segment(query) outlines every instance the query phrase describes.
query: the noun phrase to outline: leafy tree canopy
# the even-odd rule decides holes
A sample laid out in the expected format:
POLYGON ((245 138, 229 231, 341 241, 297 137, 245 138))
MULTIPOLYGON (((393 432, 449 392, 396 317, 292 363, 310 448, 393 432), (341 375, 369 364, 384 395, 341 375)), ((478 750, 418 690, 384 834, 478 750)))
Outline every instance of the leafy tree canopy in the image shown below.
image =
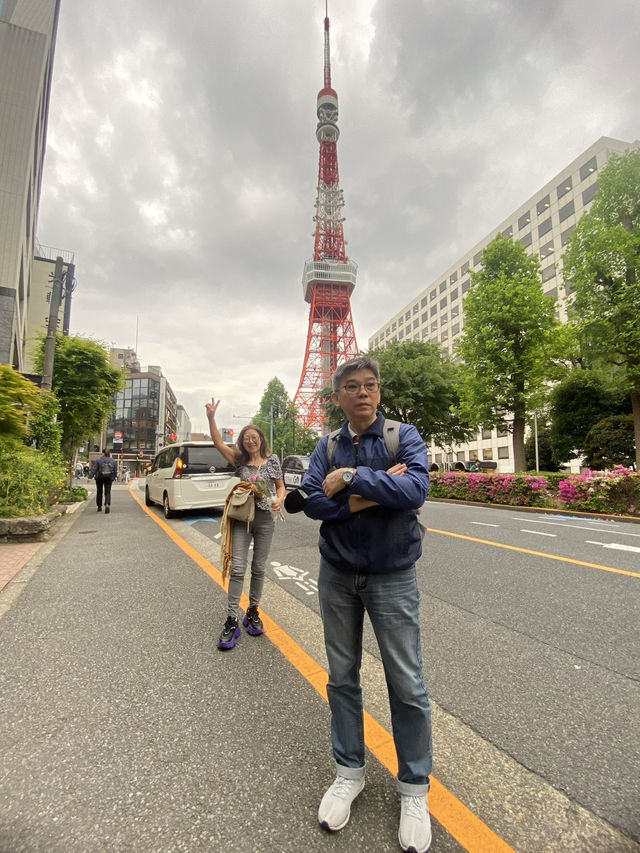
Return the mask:
POLYGON ((43 394, 34 383, 27 379, 9 365, 0 365, 0 435, 20 441, 27 436, 27 419, 31 413, 39 411, 42 406, 42 398, 43 394))
POLYGON ((570 318, 580 331, 585 351, 597 362, 615 364, 625 373, 627 393, 631 396, 635 435, 635 463, 640 464, 640 150, 633 150, 622 156, 613 156, 599 176, 599 186, 590 211, 583 216, 572 234, 564 262, 564 277, 575 293, 570 318))
POLYGON ((472 273, 472 285, 465 301, 465 327, 457 353, 462 359, 460 392, 462 413, 469 421, 486 427, 497 426, 513 430, 514 463, 516 471, 525 470, 524 433, 527 412, 540 406, 545 394, 545 381, 556 371, 552 357, 557 324, 553 298, 543 295, 538 258, 529 257, 520 243, 500 235, 483 251, 483 269, 472 273))
MULTIPOLYGON (((93 435, 100 433, 113 406, 112 395, 124 388, 125 376, 122 370, 111 366, 106 348, 97 342, 76 336, 67 336, 58 334, 56 338, 52 383, 52 389, 59 402, 62 431, 62 448, 65 458, 71 461, 78 445, 93 435)), ((38 346, 35 360, 37 371, 42 372, 44 356, 44 336, 38 346)))
POLYGON ((610 469, 618 465, 632 468, 635 454, 633 424, 633 415, 619 415, 606 418, 593 425, 586 438, 584 448, 586 465, 593 470, 610 469))
POLYGON ((438 346, 427 342, 409 341, 402 343, 395 341, 383 348, 371 351, 369 355, 380 363, 381 383, 381 409, 388 418, 415 425, 426 442, 433 440, 439 447, 466 441, 473 431, 459 418, 458 407, 459 400, 456 385, 458 369, 447 354, 438 346))
POLYGON ((576 369, 567 375, 550 393, 550 414, 551 424, 549 435, 555 458, 561 463, 584 453, 585 441, 590 429, 599 421, 608 416, 626 413, 625 400, 619 389, 612 384, 605 381, 605 375, 597 371, 576 369))
POLYGON ((272 452, 279 454, 282 458, 295 453, 304 455, 311 452, 317 442, 317 436, 310 429, 302 429, 297 422, 297 411, 289 397, 283 384, 276 376, 268 384, 264 392, 260 403, 260 407, 253 421, 264 433, 269 443, 271 439, 271 426, 273 422, 273 443, 272 452))

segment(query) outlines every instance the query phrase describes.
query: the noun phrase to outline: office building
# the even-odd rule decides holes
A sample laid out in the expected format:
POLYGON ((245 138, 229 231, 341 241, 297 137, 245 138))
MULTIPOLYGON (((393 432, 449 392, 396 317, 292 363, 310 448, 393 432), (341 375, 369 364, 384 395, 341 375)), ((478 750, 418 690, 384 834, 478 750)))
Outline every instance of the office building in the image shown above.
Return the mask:
POLYGON ((23 372, 26 367, 26 346, 30 335, 29 318, 35 238, 46 138, 53 58, 60 0, 0 0, 0 363, 9 364, 23 372))
MULTIPOLYGON (((454 262, 373 334, 368 339, 368 349, 381 348, 391 341, 424 340, 440 345, 454 356, 464 325, 464 298, 470 287, 470 273, 481 268, 483 251, 499 233, 521 242, 528 254, 539 256, 544 292, 556 299, 556 317, 565 323, 567 317, 567 290, 563 281, 563 254, 570 236, 580 218, 590 207, 598 188, 598 174, 612 156, 640 146, 640 142, 630 143, 606 137, 602 137, 549 181, 483 238, 454 262)), ((477 440, 453 449, 430 446, 430 458, 441 468, 468 466, 470 460, 477 459, 503 471, 513 471, 513 454, 510 433, 499 433, 495 429, 479 431, 477 440)))

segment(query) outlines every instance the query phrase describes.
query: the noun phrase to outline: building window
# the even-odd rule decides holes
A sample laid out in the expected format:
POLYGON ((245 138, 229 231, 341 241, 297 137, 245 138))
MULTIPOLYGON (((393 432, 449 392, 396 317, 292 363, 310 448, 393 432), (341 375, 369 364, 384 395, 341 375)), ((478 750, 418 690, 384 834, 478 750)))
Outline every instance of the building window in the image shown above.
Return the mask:
POLYGON ((450 301, 452 302, 458 299, 459 294, 458 287, 454 288, 450 294, 450 301))
POLYGON ((427 304, 427 302, 428 300, 426 296, 421 299, 421 304, 420 302, 421 307, 425 307, 427 304))
POLYGON ((422 331, 422 337, 423 339, 427 337, 429 333, 429 331, 427 327, 424 327, 422 331))
POLYGON ((459 307, 460 306, 456 305, 451 307, 451 314, 452 318, 458 316, 459 314, 459 307))
POLYGON ((571 234, 575 228, 575 223, 561 233, 561 246, 565 246, 567 243, 571 234))
POLYGON ((402 326, 404 322, 404 318, 402 317, 401 316, 398 320, 398 325, 401 326, 402 326))
POLYGON ((449 280, 451 284, 455 283, 456 282, 458 278, 458 274, 456 270, 455 272, 450 275, 450 279, 449 280))
POLYGON ((437 305, 435 305, 431 307, 430 312, 430 316, 434 316, 437 312, 438 308, 437 305))
POLYGON ((439 292, 441 293, 445 291, 447 284, 447 282, 446 281, 442 281, 439 286, 439 292))
POLYGON ((482 431, 482 439, 484 440, 491 439, 492 435, 492 430, 490 429, 483 428, 482 431))
POLYGON ((549 280, 554 277, 555 277, 556 273, 556 269, 553 263, 542 270, 541 278, 543 283, 549 280))
POLYGON ((493 449, 491 448, 484 448, 482 452, 482 454, 483 460, 493 460, 493 449))
POLYGON ((428 318, 428 313, 426 310, 421 316, 421 322, 423 323, 427 322, 428 318))
POLYGON ((589 177, 593 173, 597 170, 597 161, 595 156, 594 156, 580 168, 580 180, 582 181, 589 177))
POLYGON ((399 340, 403 339, 404 335, 404 330, 399 330, 398 335, 398 340, 399 340))
MULTIPOLYGON (((545 292, 545 296, 552 297, 555 301, 557 298, 557 287, 555 287, 550 290, 545 292)), ((556 319, 559 319, 557 312, 556 314, 556 319)))
POLYGON ((443 326, 447 325, 448 323, 448 317, 445 313, 440 319, 440 325, 443 326))
POLYGON ((505 438, 508 436, 508 432, 509 431, 498 428, 497 433, 497 438, 505 438))
POLYGON ((497 447, 498 459, 509 459, 509 447, 506 445, 497 447))
POLYGON ((559 213, 559 221, 562 222, 575 213, 575 205, 573 199, 569 203, 560 208, 559 213))
POLYGON ((595 196, 597 192, 599 187, 598 182, 594 182, 593 184, 582 193, 582 202, 585 207, 592 201, 595 196))
POLYGON ((551 230, 552 226, 552 218, 550 217, 542 222, 538 228, 538 234, 539 238, 546 234, 551 230))
POLYGON ((465 279, 461 284, 461 290, 462 294, 465 294, 469 289, 470 285, 470 281, 469 279, 465 279))
POLYGON ((467 271, 468 271, 470 266, 470 263, 471 262, 467 261, 462 265, 461 270, 461 276, 464 276, 467 271))
POLYGON ((456 454, 456 461, 460 462, 464 462, 465 460, 465 452, 463 451, 458 451, 456 454))
POLYGON ((448 339, 449 335, 448 330, 444 330, 441 334, 441 341, 443 342, 448 339))
POLYGON ((405 315, 405 318, 406 320, 410 320, 411 316, 411 312, 409 311, 407 311, 405 315))
POLYGON ((395 322, 396 321, 392 322, 392 331, 395 331, 397 327, 397 323, 395 322))
POLYGON ((434 289, 430 292, 429 299, 430 297, 430 301, 433 301, 435 298, 436 300, 437 292, 437 291, 438 290, 434 289))
POLYGON ((507 238, 512 238, 513 236, 513 227, 514 226, 510 225, 502 232, 502 236, 509 237, 507 238))
POLYGON ((390 328, 387 328, 385 332, 385 336, 387 337, 389 336, 391 332, 390 328))
POLYGON ((452 336, 456 336, 459 333, 460 329, 460 325, 461 324, 457 323, 452 327, 451 332, 452 336))
POLYGON ((572 189, 572 180, 571 176, 569 176, 559 184, 556 191, 558 200, 562 198, 568 192, 572 189))
POLYGON ((518 220, 518 230, 521 230, 527 226, 531 221, 530 211, 528 211, 521 215, 518 220))
POLYGON ((550 206, 550 197, 551 196, 547 195, 537 203, 536 207, 536 211, 538 216, 544 213, 550 206))
POLYGON ((482 259, 482 254, 483 254, 482 250, 478 252, 473 256, 473 266, 477 266, 481 263, 482 259))
POLYGON ((417 302, 413 307, 413 314, 417 314, 419 310, 419 306, 417 302))
POLYGON ((543 260, 553 253, 554 249, 554 244, 553 239, 546 244, 540 248, 540 258, 543 260))
POLYGON ((438 326, 438 321, 436 320, 431 323, 431 332, 437 332, 438 326))
POLYGON ((445 296, 444 298, 440 300, 440 308, 441 310, 446 308, 447 304, 447 297, 445 296))
POLYGON ((435 459, 436 463, 441 464, 442 464, 443 458, 443 454, 441 453, 436 453, 435 455, 435 459))
POLYGON ((413 328, 414 330, 418 328, 420 320, 416 318, 413 322, 413 328))
POLYGON ((532 244, 532 236, 531 232, 529 232, 520 239, 520 244, 521 242, 522 246, 526 248, 532 244))

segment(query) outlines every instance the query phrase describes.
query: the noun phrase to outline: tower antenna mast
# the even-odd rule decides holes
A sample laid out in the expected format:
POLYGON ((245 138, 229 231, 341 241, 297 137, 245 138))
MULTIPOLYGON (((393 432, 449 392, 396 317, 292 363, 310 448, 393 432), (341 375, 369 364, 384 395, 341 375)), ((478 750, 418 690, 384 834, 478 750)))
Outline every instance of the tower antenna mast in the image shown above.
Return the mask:
POLYGON ((325 420, 318 394, 330 383, 331 376, 339 364, 358 355, 350 302, 350 297, 356 283, 357 264, 346 256, 342 210, 344 205, 343 194, 340 188, 337 153, 338 127, 338 96, 331 84, 330 47, 330 26, 328 14, 328 0, 325 1, 324 38, 324 85, 317 97, 317 123, 316 136, 319 143, 319 173, 314 221, 316 225, 313 258, 305 262, 302 282, 304 298, 310 304, 309 321, 304 363, 294 403, 298 410, 301 426, 322 431, 325 420))

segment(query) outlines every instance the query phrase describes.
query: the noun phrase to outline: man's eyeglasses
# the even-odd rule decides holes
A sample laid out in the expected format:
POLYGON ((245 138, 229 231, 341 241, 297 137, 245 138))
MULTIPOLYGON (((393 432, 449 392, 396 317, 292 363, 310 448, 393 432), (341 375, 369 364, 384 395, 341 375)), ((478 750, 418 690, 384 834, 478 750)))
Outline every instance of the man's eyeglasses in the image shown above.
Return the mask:
POLYGON ((376 392, 380 387, 380 382, 373 380, 369 380, 364 383, 358 383, 354 381, 347 382, 342 388, 348 395, 355 395, 359 393, 361 388, 364 388, 367 393, 372 394, 376 392))

